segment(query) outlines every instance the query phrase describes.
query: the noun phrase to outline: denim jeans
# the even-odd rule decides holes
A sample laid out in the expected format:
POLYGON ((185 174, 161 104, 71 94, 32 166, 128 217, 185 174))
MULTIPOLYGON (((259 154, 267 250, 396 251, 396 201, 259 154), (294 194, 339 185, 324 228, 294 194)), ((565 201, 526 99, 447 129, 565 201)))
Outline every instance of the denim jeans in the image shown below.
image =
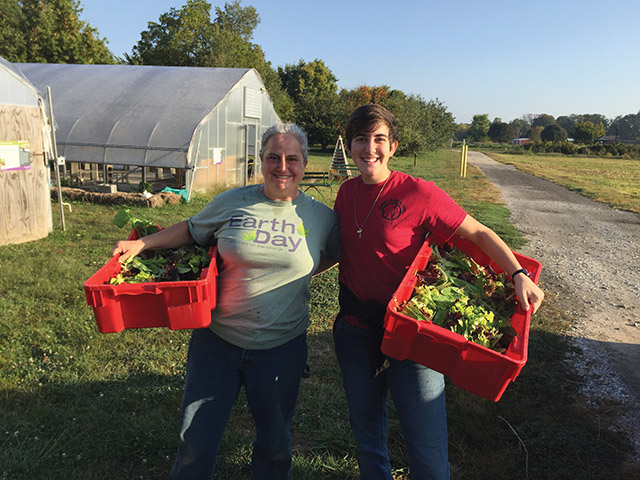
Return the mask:
POLYGON ((357 457, 361 480, 392 480, 387 443, 388 418, 386 404, 388 391, 390 392, 406 443, 412 480, 442 480, 450 478, 444 387, 444 379, 441 374, 409 360, 399 361, 389 358, 390 366, 375 378, 370 374, 367 349, 367 331, 349 324, 342 315, 338 315, 333 331, 336 354, 341 368, 349 411, 349 421, 358 445, 357 457))
POLYGON ((301 335, 281 346, 266 350, 245 350, 226 342, 207 328, 193 330, 188 353, 186 381, 181 410, 178 452, 169 479, 211 480, 214 473, 219 445, 234 402, 242 386, 244 386, 249 408, 255 424, 256 436, 253 445, 252 462, 253 478, 257 480, 272 480, 289 479, 292 453, 290 430, 300 383, 306 365, 307 355, 306 334, 301 335))

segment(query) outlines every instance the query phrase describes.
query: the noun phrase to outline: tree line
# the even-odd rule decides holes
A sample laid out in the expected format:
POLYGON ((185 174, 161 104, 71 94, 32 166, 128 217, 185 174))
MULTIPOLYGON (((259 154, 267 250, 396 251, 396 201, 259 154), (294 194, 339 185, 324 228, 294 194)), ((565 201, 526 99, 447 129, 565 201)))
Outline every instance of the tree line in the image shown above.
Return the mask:
POLYGON ((321 59, 302 61, 275 67, 267 60, 261 47, 252 41, 254 32, 261 19, 254 6, 241 6, 241 0, 234 0, 212 10, 212 5, 204 0, 188 0, 181 8, 172 8, 156 21, 149 21, 139 40, 123 58, 115 56, 107 47, 108 39, 99 37, 99 31, 81 19, 82 8, 80 0, 0 0, 0 56, 12 62, 149 65, 254 68, 259 72, 281 120, 296 122, 308 132, 310 143, 319 145, 324 149, 334 144, 338 135, 342 133, 349 114, 355 107, 365 103, 380 103, 394 113, 399 119, 400 155, 446 147, 453 138, 461 140, 508 142, 517 137, 554 141, 569 138, 590 141, 605 134, 617 136, 621 139, 640 140, 640 112, 610 120, 599 114, 561 116, 556 119, 549 115, 526 115, 507 123, 498 118, 491 122, 487 114, 475 115, 471 124, 457 124, 444 103, 437 99, 427 101, 419 95, 409 94, 385 85, 377 86, 364 85, 351 89, 338 89, 338 80, 321 59))
POLYGON ((457 125, 455 135, 456 140, 467 140, 477 142, 483 142, 488 140, 499 143, 506 143, 518 138, 527 138, 533 142, 563 142, 570 139, 576 143, 591 144, 598 139, 607 136, 610 142, 617 143, 640 141, 640 111, 636 114, 619 115, 614 119, 610 119, 600 114, 575 114, 559 116, 555 118, 548 114, 533 115, 527 114, 508 123, 499 118, 490 121, 488 114, 476 114, 469 125, 462 123, 457 125))
POLYGON ((107 47, 107 38, 100 38, 97 30, 80 19, 82 11, 81 2, 76 0, 0 0, 0 55, 11 62, 111 64, 253 68, 259 72, 281 120, 296 122, 307 131, 310 143, 319 145, 324 149, 335 144, 337 137, 342 133, 349 114, 356 106, 370 102, 382 104, 398 116, 401 154, 437 149, 448 144, 453 137, 455 123, 452 115, 441 101, 426 99, 385 86, 362 86, 352 89, 338 89, 336 77, 320 58, 307 62, 303 60, 275 68, 266 59, 262 47, 252 42, 253 33, 261 20, 254 6, 242 6, 240 0, 230 1, 212 11, 212 5, 204 0, 188 0, 181 8, 172 8, 155 22, 148 22, 148 28, 140 34, 140 39, 123 58, 116 57, 107 47))

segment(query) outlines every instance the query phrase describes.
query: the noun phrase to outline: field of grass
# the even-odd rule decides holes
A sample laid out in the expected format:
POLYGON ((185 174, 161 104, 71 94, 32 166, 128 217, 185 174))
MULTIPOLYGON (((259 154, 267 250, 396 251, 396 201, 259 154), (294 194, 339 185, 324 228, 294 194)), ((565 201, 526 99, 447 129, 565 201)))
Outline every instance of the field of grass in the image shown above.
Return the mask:
POLYGON ((609 204, 618 209, 640 213, 640 161, 602 157, 583 157, 547 154, 543 155, 515 155, 496 153, 487 150, 486 154, 495 160, 504 163, 511 164, 524 171, 566 187, 592 199, 609 204))
MULTIPOLYGON (((60 231, 57 203, 54 207, 54 232, 44 239, 0 249, 0 480, 35 479, 165 479, 172 463, 177 441, 178 420, 189 332, 163 329, 128 330, 117 334, 99 334, 90 308, 86 304, 81 284, 107 261, 111 246, 126 233, 112 225, 116 207, 75 203, 66 215, 66 232, 60 231)), ((454 479, 633 479, 624 458, 631 448, 624 438, 608 430, 609 419, 587 409, 578 392, 579 382, 567 368, 565 359, 570 350, 563 334, 570 321, 549 299, 532 320, 528 363, 497 404, 447 384, 447 397, 451 467, 454 479)), ((309 335, 311 377, 303 381, 293 426, 294 448, 293 479, 358 479, 354 442, 347 421, 347 412, 331 338, 331 324, 337 310, 336 269, 314 278, 309 335)), ((499 200, 499 195, 471 165, 467 179, 457 179, 459 155, 454 152, 439 152, 420 156, 415 167, 412 159, 394 159, 393 167, 437 182, 469 211, 500 233, 515 250, 525 241, 508 221, 509 213, 499 200)), ((233 411, 222 443, 216 479, 248 479, 253 426, 242 393, 233 411)), ((134 213, 165 226, 197 213, 208 201, 198 197, 189 203, 153 209, 132 208, 134 213)), ((396 479, 408 479, 402 436, 392 413, 389 441, 396 479)), ((309 169, 328 168, 331 156, 312 151, 309 169)), ((308 192, 331 205, 339 185, 308 192)))

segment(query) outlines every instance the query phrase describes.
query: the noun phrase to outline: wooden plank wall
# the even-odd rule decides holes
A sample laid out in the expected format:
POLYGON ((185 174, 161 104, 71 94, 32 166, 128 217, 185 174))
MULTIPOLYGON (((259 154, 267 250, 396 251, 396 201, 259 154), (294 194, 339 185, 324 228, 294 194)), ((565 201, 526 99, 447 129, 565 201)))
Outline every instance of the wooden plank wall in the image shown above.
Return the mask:
POLYGON ((45 134, 43 117, 40 108, 1 104, 0 109, 0 141, 29 141, 31 168, 26 170, 16 170, 0 171, 0 245, 15 244, 46 237, 52 230, 52 218, 50 190, 45 162, 43 135, 45 134))

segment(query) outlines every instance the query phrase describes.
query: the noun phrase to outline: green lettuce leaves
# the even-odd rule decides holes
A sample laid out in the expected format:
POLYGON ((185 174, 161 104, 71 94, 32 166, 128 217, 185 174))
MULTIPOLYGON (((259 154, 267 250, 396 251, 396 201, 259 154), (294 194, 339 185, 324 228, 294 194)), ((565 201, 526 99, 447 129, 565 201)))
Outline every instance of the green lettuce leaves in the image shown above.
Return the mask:
POLYGON ((458 249, 448 245, 442 248, 433 247, 433 253, 425 269, 416 273, 418 280, 412 296, 398 311, 403 314, 415 319, 430 322, 464 336, 468 340, 499 352, 504 353, 516 333, 510 324, 510 319, 517 307, 517 303, 514 286, 504 273, 496 273, 489 267, 482 266, 458 249))

